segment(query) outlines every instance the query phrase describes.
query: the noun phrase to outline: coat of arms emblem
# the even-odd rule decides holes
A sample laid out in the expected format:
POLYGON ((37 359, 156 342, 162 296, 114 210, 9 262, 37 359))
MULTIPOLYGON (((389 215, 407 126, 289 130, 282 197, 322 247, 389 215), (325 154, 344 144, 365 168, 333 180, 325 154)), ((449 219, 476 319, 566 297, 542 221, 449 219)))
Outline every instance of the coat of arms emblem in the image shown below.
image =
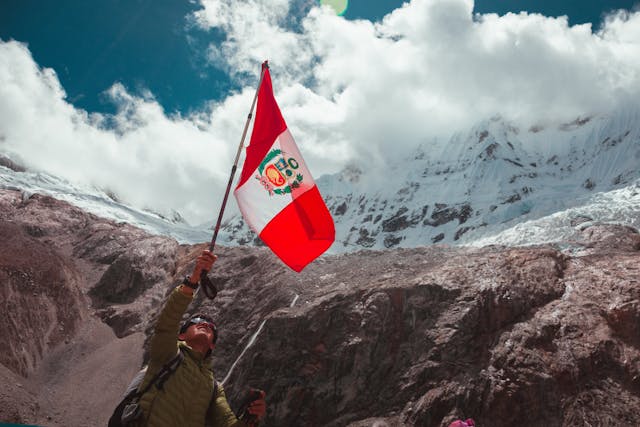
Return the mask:
POLYGON ((265 157, 258 167, 258 173, 255 177, 271 195, 276 194, 281 195, 291 193, 292 189, 298 188, 303 180, 303 175, 298 171, 299 165, 297 160, 286 153, 279 149, 272 149, 265 157))

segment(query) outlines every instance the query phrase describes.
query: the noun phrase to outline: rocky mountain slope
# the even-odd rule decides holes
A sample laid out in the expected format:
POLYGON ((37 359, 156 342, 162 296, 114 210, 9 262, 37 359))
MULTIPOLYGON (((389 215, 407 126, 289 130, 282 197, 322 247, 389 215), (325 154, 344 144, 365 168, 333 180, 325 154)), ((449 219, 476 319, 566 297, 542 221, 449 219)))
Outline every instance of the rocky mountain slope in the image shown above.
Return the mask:
MULTIPOLYGON (((634 425, 640 410, 640 234, 630 227, 586 223, 576 226, 577 240, 563 246, 456 248, 441 245, 324 256, 299 274, 286 269, 266 248, 244 247, 218 248, 219 260, 210 276, 221 290, 215 302, 198 296, 191 309, 209 312, 219 321, 220 339, 213 358, 218 378, 222 379, 263 321, 261 332, 230 376, 226 389, 231 402, 237 402, 249 384, 267 390, 269 411, 264 426, 443 426, 456 417, 474 417, 480 426, 541 426, 634 425)), ((144 336, 165 295, 189 268, 203 245, 179 245, 170 238, 149 235, 133 227, 101 219, 49 197, 4 190, 0 192, 0 279, 3 293, 2 348, 0 352, 0 421, 72 426, 103 426, 123 389, 142 362, 144 336)))

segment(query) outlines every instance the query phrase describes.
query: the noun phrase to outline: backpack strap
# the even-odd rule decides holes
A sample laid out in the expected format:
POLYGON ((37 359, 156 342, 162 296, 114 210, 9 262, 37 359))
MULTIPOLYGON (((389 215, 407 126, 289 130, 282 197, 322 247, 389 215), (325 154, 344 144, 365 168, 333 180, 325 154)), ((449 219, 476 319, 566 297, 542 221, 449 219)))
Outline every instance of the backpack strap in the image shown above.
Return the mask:
POLYGON ((108 422, 108 427, 120 427, 128 425, 141 417, 142 413, 138 403, 141 396, 145 394, 154 384, 158 383, 158 388, 161 389, 166 381, 184 359, 184 354, 180 348, 177 355, 163 366, 158 373, 156 373, 145 387, 140 390, 139 387, 146 374, 145 367, 138 373, 127 389, 125 396, 115 409, 108 422))
POLYGON ((164 384, 171 375, 177 368, 184 359, 184 355, 181 349, 179 349, 178 354, 161 368, 159 372, 152 378, 142 390, 137 390, 133 398, 138 398, 146 393, 151 387, 153 385, 157 383, 157 389, 163 389, 164 384))

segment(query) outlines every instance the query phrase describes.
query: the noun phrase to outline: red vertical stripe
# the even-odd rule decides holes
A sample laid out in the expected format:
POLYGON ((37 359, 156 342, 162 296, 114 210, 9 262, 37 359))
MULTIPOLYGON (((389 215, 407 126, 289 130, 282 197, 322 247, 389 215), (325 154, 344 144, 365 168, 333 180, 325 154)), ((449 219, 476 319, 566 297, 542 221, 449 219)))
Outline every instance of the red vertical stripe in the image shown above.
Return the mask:
POLYGON ((249 145, 246 150, 246 157, 240 178, 237 187, 240 187, 250 176, 264 158, 275 140, 287 127, 276 101, 273 93, 271 80, 268 67, 263 63, 264 74, 258 96, 257 106, 254 125, 249 145))
POLYGON ((335 238, 335 230, 332 218, 316 186, 294 200, 266 225, 259 237, 287 265, 298 273, 307 265, 331 246, 335 238))

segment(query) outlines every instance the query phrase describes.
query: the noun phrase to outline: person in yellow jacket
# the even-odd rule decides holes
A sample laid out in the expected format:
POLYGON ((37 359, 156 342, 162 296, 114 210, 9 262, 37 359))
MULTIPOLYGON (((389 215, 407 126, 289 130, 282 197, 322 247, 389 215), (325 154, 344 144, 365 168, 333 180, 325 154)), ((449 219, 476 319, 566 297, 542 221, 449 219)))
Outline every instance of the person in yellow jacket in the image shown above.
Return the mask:
POLYGON ((199 315, 191 318, 180 327, 181 319, 193 298, 193 292, 197 287, 202 271, 209 271, 217 257, 206 249, 198 258, 192 274, 183 283, 173 290, 161 312, 157 321, 150 345, 150 358, 147 371, 139 389, 144 388, 168 361, 174 358, 179 350, 183 352, 184 358, 175 371, 159 389, 157 385, 151 387, 140 399, 140 407, 144 415, 136 424, 141 426, 158 427, 229 427, 250 426, 266 414, 265 392, 260 391, 257 399, 250 403, 246 410, 251 421, 239 420, 229 406, 222 385, 214 386, 214 375, 210 365, 210 356, 215 347, 217 331, 213 322, 205 316, 199 315))

